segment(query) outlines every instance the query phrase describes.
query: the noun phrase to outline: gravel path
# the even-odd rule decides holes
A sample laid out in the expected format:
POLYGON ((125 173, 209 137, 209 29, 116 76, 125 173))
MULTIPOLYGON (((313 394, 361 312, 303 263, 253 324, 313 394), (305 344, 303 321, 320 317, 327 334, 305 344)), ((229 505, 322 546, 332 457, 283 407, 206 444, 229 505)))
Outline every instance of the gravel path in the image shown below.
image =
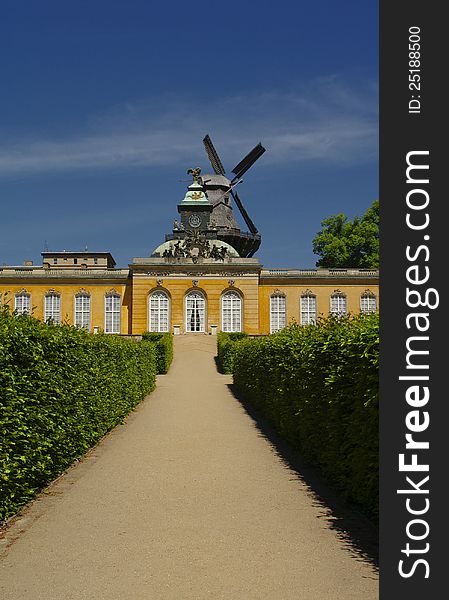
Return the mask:
POLYGON ((158 378, 158 388, 119 426, 81 461, 60 478, 7 528, 1 540, 0 597, 4 600, 200 600, 204 599, 273 600, 372 600, 378 599, 378 576, 371 564, 352 550, 331 527, 325 512, 303 481, 284 462, 228 388, 232 378, 217 373, 214 360, 216 337, 196 334, 175 337, 175 358, 169 374, 158 378))

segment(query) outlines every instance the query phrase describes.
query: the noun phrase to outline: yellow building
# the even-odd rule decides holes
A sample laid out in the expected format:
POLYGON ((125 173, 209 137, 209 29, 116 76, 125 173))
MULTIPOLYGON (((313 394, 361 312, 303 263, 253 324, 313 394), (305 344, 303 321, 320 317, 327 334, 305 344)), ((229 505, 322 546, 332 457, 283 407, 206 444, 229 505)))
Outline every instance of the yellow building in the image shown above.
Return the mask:
MULTIPOLYGON (((314 322, 319 315, 371 312, 378 309, 378 271, 365 269, 264 269, 254 254, 260 245, 260 235, 244 209, 230 181, 216 168, 215 174, 201 176, 199 169, 192 169, 193 180, 178 208, 180 219, 174 221, 173 230, 149 257, 134 258, 126 269, 117 269, 110 252, 42 252, 43 265, 0 266, 0 298, 19 313, 28 312, 40 319, 73 324, 93 332, 100 331, 125 335, 139 335, 146 331, 162 331, 176 334, 244 331, 250 334, 268 334, 282 328, 293 320, 302 324, 314 322), (250 232, 241 232, 233 213, 232 199, 240 209, 250 232)), ((249 168, 246 156, 241 171, 249 168)), ((253 151, 262 152, 257 146, 253 151)))

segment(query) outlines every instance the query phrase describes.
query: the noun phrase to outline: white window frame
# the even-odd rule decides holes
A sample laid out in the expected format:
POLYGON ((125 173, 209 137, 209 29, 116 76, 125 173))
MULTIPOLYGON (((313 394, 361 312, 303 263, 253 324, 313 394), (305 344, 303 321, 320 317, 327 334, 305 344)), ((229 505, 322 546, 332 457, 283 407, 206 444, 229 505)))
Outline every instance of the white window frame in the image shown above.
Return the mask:
POLYGON ((80 328, 84 328, 90 331, 91 321, 91 295, 86 292, 80 292, 75 294, 74 301, 74 323, 76 327, 80 328))
POLYGON ((170 296, 163 290, 156 290, 148 295, 148 331, 155 332, 168 333, 170 330, 170 313, 171 307, 170 296))
POLYGON ((333 293, 330 298, 330 314, 337 316, 342 316, 347 314, 347 296, 343 293, 333 293))
MULTIPOLYGON (((186 294, 185 301, 185 331, 189 333, 206 333, 207 317, 207 303, 205 294, 199 290, 192 290, 186 294), (199 318, 199 329, 191 330, 191 323, 189 323, 189 300, 196 297, 196 301, 202 301, 204 307, 200 307, 199 318)), ((191 322, 191 315, 190 320, 191 322)))
POLYGON ((50 320, 53 324, 61 324, 61 294, 54 292, 48 292, 44 297, 44 321, 47 322, 50 320))
POLYGON ((360 298, 360 312, 363 314, 368 314, 373 313, 377 311, 377 299, 374 293, 363 293, 360 298))
POLYGON ((120 294, 113 292, 105 295, 104 308, 104 329, 105 333, 116 334, 120 334, 121 322, 121 298, 120 294))
POLYGON ((303 293, 300 298, 300 321, 301 325, 315 324, 317 317, 317 298, 315 294, 309 293, 303 293))
POLYGON ((228 290, 221 296, 221 329, 223 332, 230 333, 242 332, 242 310, 243 306, 242 297, 236 290, 228 290))
POLYGON ((283 294, 272 294, 270 297, 270 334, 274 333, 286 327, 286 296, 283 294))
POLYGON ((25 314, 31 314, 31 294, 27 292, 19 292, 15 294, 14 303, 14 310, 18 315, 25 314))

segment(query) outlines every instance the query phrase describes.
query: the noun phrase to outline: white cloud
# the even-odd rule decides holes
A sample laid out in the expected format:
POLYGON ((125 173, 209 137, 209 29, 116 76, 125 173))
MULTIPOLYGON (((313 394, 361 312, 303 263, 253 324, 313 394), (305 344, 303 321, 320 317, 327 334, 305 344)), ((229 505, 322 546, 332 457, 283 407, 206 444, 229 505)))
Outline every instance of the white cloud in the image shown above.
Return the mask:
POLYGON ((298 162, 308 160, 354 164, 377 159, 377 92, 373 84, 357 90, 342 85, 336 77, 312 82, 307 88, 293 92, 230 95, 219 100, 199 102, 162 97, 155 101, 138 105, 129 104, 116 108, 107 115, 95 116, 78 136, 64 138, 62 134, 58 139, 44 139, 31 136, 27 139, 22 135, 20 141, 0 144, 0 175, 46 174, 90 169, 123 169, 197 163, 206 166, 201 140, 205 133, 210 133, 225 164, 229 169, 260 140, 268 150, 263 159, 265 164, 298 162))

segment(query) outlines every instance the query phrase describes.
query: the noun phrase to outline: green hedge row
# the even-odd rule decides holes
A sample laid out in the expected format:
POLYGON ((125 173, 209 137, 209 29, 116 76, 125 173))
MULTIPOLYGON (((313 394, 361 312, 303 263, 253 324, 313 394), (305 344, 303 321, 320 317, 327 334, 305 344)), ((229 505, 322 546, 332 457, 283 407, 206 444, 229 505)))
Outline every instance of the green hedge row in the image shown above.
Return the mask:
POLYGON ((48 325, 26 315, 14 317, 4 306, 0 314, 0 522, 12 515, 41 489, 66 469, 76 459, 97 443, 99 439, 121 421, 155 387, 156 369, 156 357, 154 345, 144 341, 139 342, 105 334, 93 335, 73 327, 48 325))
POLYGON ((221 332, 217 334, 217 354, 219 366, 222 373, 233 373, 233 358, 236 345, 239 341, 248 337, 247 333, 227 333, 221 332))
POLYGON ((142 336, 143 340, 151 342, 155 345, 156 353, 157 370, 158 374, 166 374, 171 364, 173 357, 173 338, 171 334, 167 333, 145 332, 142 336))
POLYGON ((278 333, 264 338, 244 340, 235 345, 233 360, 234 381, 245 397, 265 414, 276 427, 280 434, 287 439, 338 488, 350 499, 358 503, 372 516, 376 516, 378 511, 378 325, 378 314, 319 320, 317 324, 304 327, 293 325, 278 333))

